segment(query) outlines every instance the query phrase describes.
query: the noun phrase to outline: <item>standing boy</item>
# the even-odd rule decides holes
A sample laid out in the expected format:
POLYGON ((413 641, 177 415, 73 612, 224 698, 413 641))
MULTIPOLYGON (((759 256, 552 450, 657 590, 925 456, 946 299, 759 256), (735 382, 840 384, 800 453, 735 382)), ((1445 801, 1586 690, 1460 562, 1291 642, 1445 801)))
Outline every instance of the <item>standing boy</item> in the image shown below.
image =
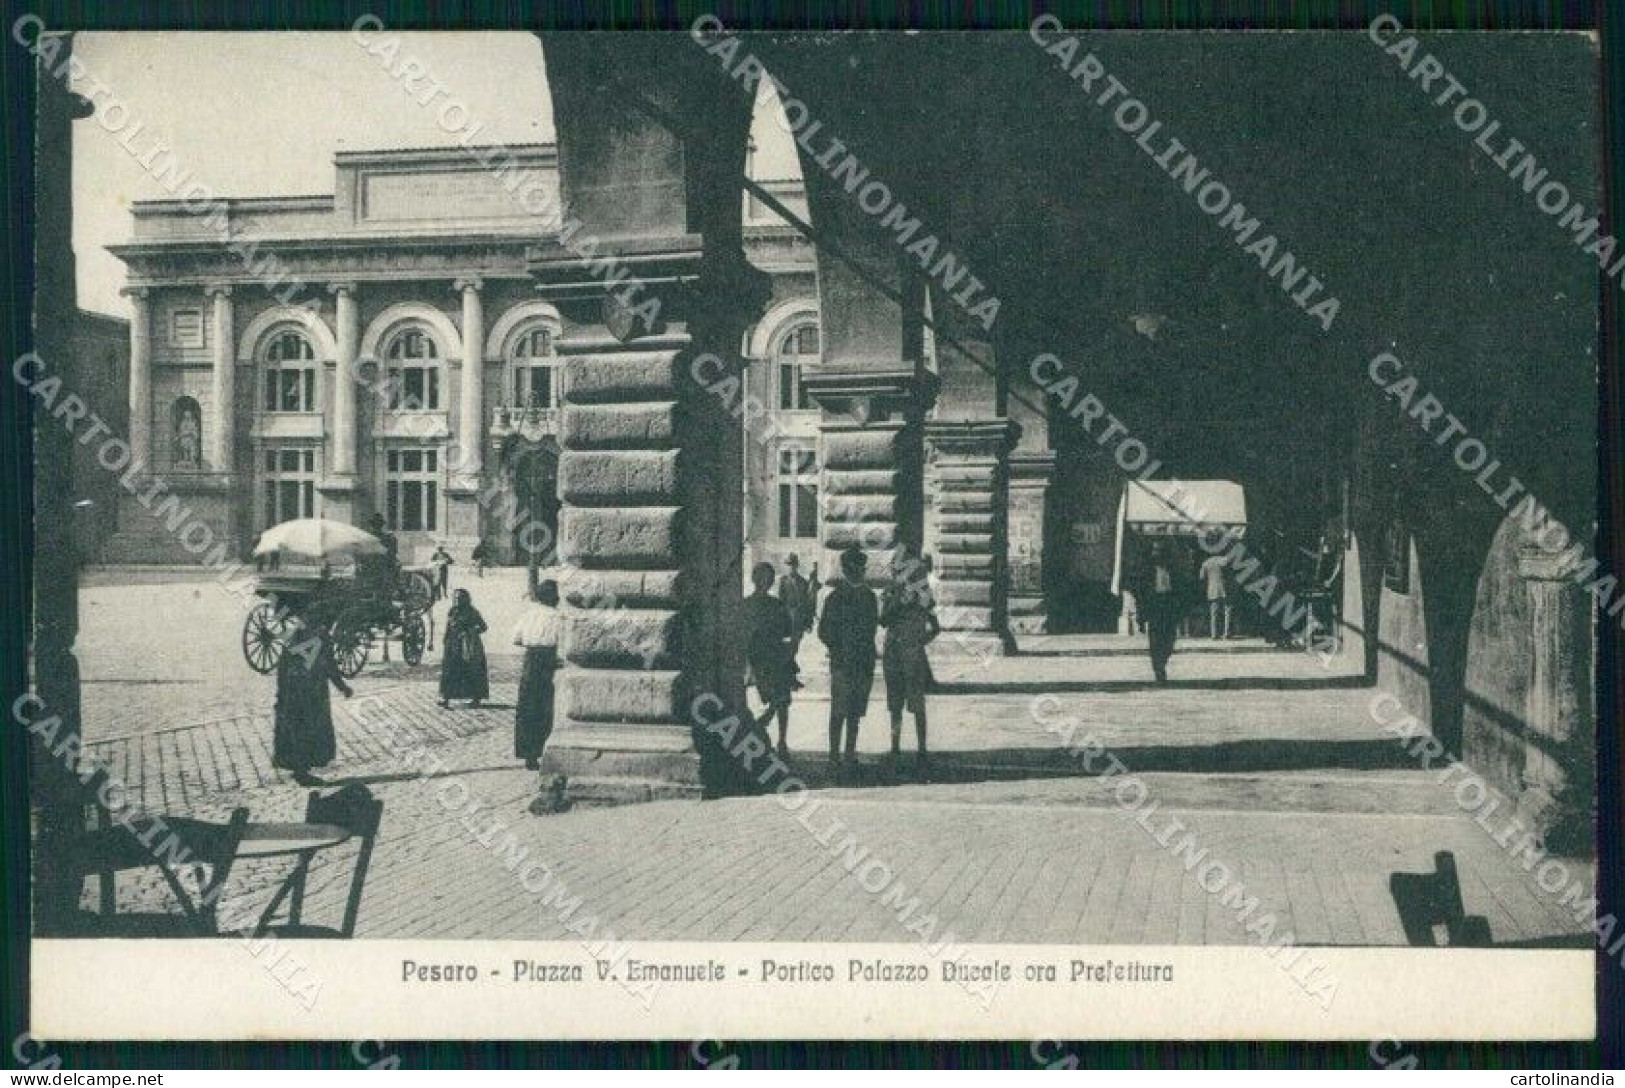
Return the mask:
POLYGON ((778 723, 778 754, 782 760, 788 756, 787 732, 792 691, 793 670, 791 622, 784 602, 770 593, 777 575, 772 565, 764 562, 756 564, 751 574, 755 591, 744 603, 747 638, 747 658, 753 683, 767 709, 757 718, 757 724, 765 730, 776 716, 778 723))
POLYGON ((818 636, 828 649, 831 679, 831 707, 828 725, 830 762, 843 779, 855 770, 858 728, 870 695, 876 663, 875 639, 878 609, 874 592, 865 585, 867 559, 862 550, 854 546, 842 552, 840 561, 841 577, 832 587, 818 624, 818 636))

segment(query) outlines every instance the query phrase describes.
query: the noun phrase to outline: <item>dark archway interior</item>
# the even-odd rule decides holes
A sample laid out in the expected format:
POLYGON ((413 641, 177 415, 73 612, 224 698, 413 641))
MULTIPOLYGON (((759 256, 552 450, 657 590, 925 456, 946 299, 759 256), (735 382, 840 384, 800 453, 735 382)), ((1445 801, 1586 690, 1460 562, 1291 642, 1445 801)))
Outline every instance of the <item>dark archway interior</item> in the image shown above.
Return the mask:
MULTIPOLYGON (((999 412, 1010 397, 1046 412, 1056 464, 1046 545, 1065 532, 1054 512, 1099 453, 1097 439, 1025 376, 1031 358, 1049 352, 1161 461, 1163 478, 1230 479, 1246 487, 1251 515, 1290 553, 1335 524, 1359 538, 1369 676, 1379 679, 1394 660, 1423 673, 1437 732, 1456 739, 1474 691, 1469 642, 1499 510, 1367 371, 1373 357, 1387 350, 1559 518, 1586 527, 1594 504, 1595 268, 1504 178, 1487 176, 1481 153, 1371 45, 1342 36, 1257 35, 1226 42, 1153 35, 1088 35, 1063 59, 1022 33, 975 35, 749 35, 648 44, 649 56, 557 64, 549 52, 567 188, 626 237, 679 229, 702 234, 709 255, 737 247, 739 166, 727 124, 709 122, 705 109, 750 98, 737 76, 743 55, 779 80, 796 126, 819 267, 825 350, 818 392, 849 419, 898 422, 886 454, 902 489, 884 497, 895 540, 917 539, 906 391, 918 376, 920 309, 929 270, 910 263, 895 235, 900 222, 854 206, 858 182, 830 171, 846 152, 966 265, 1000 302, 995 327, 975 333, 992 344, 999 412), (1275 281, 1226 226, 1156 164, 1064 66, 1090 50, 1150 110, 1165 141, 1176 137, 1246 213, 1321 284, 1313 299, 1338 298, 1335 316, 1316 315, 1275 281), (1422 556, 1415 595, 1384 585, 1389 537, 1422 556), (1382 645, 1382 608, 1415 611, 1426 648, 1382 645), (601 202, 637 189, 633 215, 601 202), (618 88, 611 107, 592 100, 608 82, 618 88), (683 148, 681 168, 661 158, 683 148)), ((1463 38, 1439 46, 1454 71, 1506 91, 1500 116, 1507 130, 1551 131, 1554 114, 1583 121, 1593 110, 1582 39, 1487 43, 1463 38)), ((1597 203, 1594 165, 1585 141, 1551 140, 1541 159, 1587 207, 1597 203)), ((1110 607, 1096 587, 1055 585, 1055 563, 1045 569, 1064 623, 1110 607)), ((933 307, 938 337, 975 324, 933 307)))

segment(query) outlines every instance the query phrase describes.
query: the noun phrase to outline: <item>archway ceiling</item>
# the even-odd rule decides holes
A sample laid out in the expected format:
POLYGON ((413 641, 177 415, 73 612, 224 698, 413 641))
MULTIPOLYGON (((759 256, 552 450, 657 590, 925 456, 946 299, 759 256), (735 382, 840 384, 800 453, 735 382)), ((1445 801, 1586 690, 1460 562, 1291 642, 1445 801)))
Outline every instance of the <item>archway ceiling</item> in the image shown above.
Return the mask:
MULTIPOLYGON (((996 329, 1006 360, 1049 350, 1075 362, 1092 387, 1155 431, 1170 413, 1231 420, 1246 442, 1313 438, 1365 396, 1364 366, 1376 351, 1397 344, 1461 414, 1501 423, 1504 399, 1539 401, 1532 429, 1568 435, 1571 448, 1591 448, 1596 268, 1364 35, 1095 34, 1084 42, 1165 127, 1150 143, 1159 152, 1176 135, 1260 222, 1259 235, 1274 233, 1344 304, 1330 333, 1298 306, 1055 62, 1021 34, 749 35, 749 46, 824 125, 811 149, 835 134, 910 207, 941 233, 1005 302, 996 329)), ((1455 36, 1441 52, 1463 81, 1484 89, 1506 131, 1540 135, 1539 158, 1589 207, 1596 207, 1594 46, 1583 36, 1455 36)), ((803 154, 803 170, 814 184, 820 168, 803 154)))

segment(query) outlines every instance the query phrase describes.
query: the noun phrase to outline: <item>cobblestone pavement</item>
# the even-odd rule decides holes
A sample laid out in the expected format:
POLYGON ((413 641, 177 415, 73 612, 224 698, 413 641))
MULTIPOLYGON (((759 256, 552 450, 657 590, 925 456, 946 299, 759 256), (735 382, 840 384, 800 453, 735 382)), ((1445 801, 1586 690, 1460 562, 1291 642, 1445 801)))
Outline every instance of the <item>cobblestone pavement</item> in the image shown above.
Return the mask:
MULTIPOLYGON (((1108 783, 1079 777, 816 790, 801 820, 774 797, 711 802, 663 801, 535 818, 526 811, 540 783, 513 761, 504 710, 439 712, 428 685, 409 683, 380 695, 388 720, 425 739, 451 768, 443 777, 419 780, 392 758, 369 756, 364 738, 351 738, 326 781, 367 783, 385 803, 384 828, 367 877, 359 937, 566 939, 585 925, 629 939, 872 941, 912 939, 897 911, 917 898, 911 923, 932 917, 935 932, 970 941, 1093 943, 1246 943, 1242 922, 1114 799, 1108 783), (856 850, 891 874, 880 894, 868 890, 847 864, 856 850), (545 865, 553 877, 536 893, 520 881, 529 861, 545 865)), ((1143 778, 1163 822, 1177 817, 1194 845, 1234 873, 1242 889, 1305 943, 1402 945, 1403 931, 1387 886, 1392 872, 1431 872, 1437 851, 1456 854, 1467 911, 1487 916, 1495 941, 1531 941, 1580 932, 1581 926, 1453 805, 1447 791, 1422 771, 1375 770, 1220 774, 1148 773, 1143 778)), ((305 792, 271 775, 246 788, 192 789, 171 809, 218 817, 244 804, 258 820, 298 818, 305 792)), ((353 846, 319 854, 310 882, 307 919, 338 919, 354 862, 353 846)), ((288 860, 241 863, 233 875, 226 916, 254 916, 288 871, 288 860)), ((153 876, 122 881, 121 905, 152 908, 166 899, 153 876)), ((865 767, 874 785, 889 783, 883 760, 869 759, 865 767)))
MULTIPOLYGON (((340 756, 322 775, 330 785, 363 781, 385 802, 383 830, 366 879, 360 937, 563 939, 585 927, 630 939, 913 941, 898 911, 917 899, 910 918, 966 941, 1094 943, 1248 943, 1242 924, 1153 833, 1118 806, 1111 783, 1081 775, 1057 736, 1034 719, 1018 658, 991 692, 936 696, 931 703, 936 782, 915 785, 908 758, 896 776, 881 752, 889 744, 879 683, 863 734, 863 787, 813 790, 797 814, 775 797, 706 802, 662 801, 536 817, 526 811, 541 783, 510 755, 516 658, 493 655, 492 706, 444 711, 436 705, 432 661, 419 669, 369 664, 357 692, 375 697, 365 715, 335 698, 340 756), (389 754, 388 732, 431 749, 450 767, 443 777, 420 780, 389 754), (536 892, 520 880, 532 860, 552 875, 536 892), (882 867, 889 876, 878 894, 858 880, 882 867)), ((1050 720, 1075 718, 1143 778, 1161 827, 1178 818, 1195 848, 1222 863, 1300 943, 1404 944, 1387 880, 1395 872, 1430 872, 1439 850, 1456 854, 1467 911, 1487 916, 1496 942, 1523 942, 1579 934, 1584 928, 1459 810, 1433 774, 1409 768, 1365 711, 1370 692, 1340 687, 1214 690, 1177 686, 1066 691, 1044 706, 1050 720)), ((257 820, 298 819, 307 794, 269 766, 270 719, 264 704, 197 725, 207 707, 187 704, 163 723, 143 717, 120 729, 117 704, 102 706, 93 746, 147 807, 218 818, 240 804, 257 820)), ((350 844, 318 855, 311 874, 307 920, 337 921, 356 855, 350 844)), ((814 786, 828 780, 821 758, 827 702, 804 691, 791 729, 792 769, 814 786)), ((289 859, 265 859, 234 868, 225 916, 253 916, 288 872, 289 859)), ((151 873, 120 877, 120 905, 160 909, 168 897, 151 873)), ((118 659, 110 629, 90 634, 98 668, 118 659)), ((187 657, 168 645, 153 652, 181 677, 187 657)), ((1229 654, 1189 653, 1216 676, 1229 654)), ((1260 669, 1272 654, 1237 648, 1260 669)), ((136 639, 148 625, 126 622, 124 638, 136 639)), ((145 705, 126 699, 128 716, 146 715, 145 705)))
MULTIPOLYGON (((140 575, 105 569, 82 580, 79 642, 85 735, 91 740, 264 713, 271 704, 274 680, 249 668, 240 649, 244 619, 256 601, 235 598, 213 579, 175 570, 140 575)), ((1151 689, 1143 636, 1022 636, 1020 656, 987 661, 945 652, 934 666, 944 693, 1013 696, 1044 690, 1115 693, 1151 689)), ((1343 668, 1326 669, 1302 652, 1272 651, 1256 640, 1222 641, 1182 639, 1171 667, 1174 683, 1162 692, 1240 684, 1319 685, 1344 674, 1343 668)), ((524 571, 501 568, 452 582, 470 590, 489 625, 487 652, 500 657, 523 604, 524 571)), ((804 639, 799 659, 806 688, 798 696, 798 715, 813 721, 827 714, 828 678, 824 652, 815 637, 804 639)), ((403 668, 396 648, 393 664, 384 664, 376 647, 360 681, 432 676, 438 657, 436 643, 419 673, 403 668)), ((883 685, 877 676, 872 715, 884 719, 883 685)), ((431 612, 438 634, 446 605, 438 604, 431 612)), ((952 635, 944 635, 941 646, 951 647, 952 635)))

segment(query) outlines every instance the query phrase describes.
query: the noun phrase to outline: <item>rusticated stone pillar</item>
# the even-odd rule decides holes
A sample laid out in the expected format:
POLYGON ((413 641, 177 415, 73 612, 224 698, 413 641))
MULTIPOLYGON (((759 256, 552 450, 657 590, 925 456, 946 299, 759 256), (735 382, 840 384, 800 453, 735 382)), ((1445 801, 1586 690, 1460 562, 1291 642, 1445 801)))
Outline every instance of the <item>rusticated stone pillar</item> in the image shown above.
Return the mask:
POLYGON ((821 507, 824 560, 820 565, 826 584, 839 575, 839 553, 854 545, 868 553, 870 579, 885 579, 899 547, 906 545, 918 552, 923 539, 923 399, 929 394, 930 384, 910 370, 871 373, 814 371, 804 377, 809 393, 823 410, 821 433, 823 461, 821 507))
POLYGON ((727 733, 712 724, 745 717, 742 549, 742 433, 737 415, 743 332, 767 298, 766 279, 743 261, 739 195, 752 98, 737 82, 716 78, 714 61, 686 35, 609 36, 547 35, 547 72, 558 139, 563 205, 569 209, 570 230, 530 251, 529 269, 565 317, 561 339, 560 580, 565 601, 558 725, 548 746, 546 767, 647 788, 701 787, 712 796, 765 785, 741 764, 727 733))
POLYGON ((1010 454, 1006 552, 1010 578, 1009 597, 1010 627, 1015 634, 1043 633, 1048 625, 1045 573, 1046 514, 1049 488, 1054 475, 1056 459, 1049 438, 1047 393, 1034 383, 1028 359, 1018 357, 1003 370, 1009 383, 1007 403, 1008 415, 1018 426, 1017 444, 1010 454))
POLYGON ((686 343, 679 339, 654 340, 631 351, 604 336, 563 338, 559 343, 563 381, 560 477, 562 562, 571 570, 564 588, 572 607, 567 616, 562 743, 609 751, 688 753, 692 748, 680 705, 678 629, 685 491, 679 468, 683 426, 681 401, 691 384, 683 380, 686 343))
POLYGON ((1015 643, 1009 627, 1007 547, 1008 457, 1016 436, 1016 427, 1008 419, 932 420, 925 427, 928 450, 927 490, 934 533, 938 617, 946 634, 932 646, 935 653, 1003 654, 1015 651, 1015 643))
MULTIPOLYGON (((559 576, 566 603, 559 723, 548 749, 549 767, 569 773, 650 781, 717 794, 739 789, 727 766, 704 755, 708 739, 703 726, 743 706, 741 430, 732 410, 743 362, 738 350, 744 323, 733 304, 753 292, 739 286, 709 314, 681 314, 672 325, 623 341, 578 304, 564 303, 572 331, 558 341, 562 379, 559 576)), ((679 302, 667 297, 666 314, 679 302)))

